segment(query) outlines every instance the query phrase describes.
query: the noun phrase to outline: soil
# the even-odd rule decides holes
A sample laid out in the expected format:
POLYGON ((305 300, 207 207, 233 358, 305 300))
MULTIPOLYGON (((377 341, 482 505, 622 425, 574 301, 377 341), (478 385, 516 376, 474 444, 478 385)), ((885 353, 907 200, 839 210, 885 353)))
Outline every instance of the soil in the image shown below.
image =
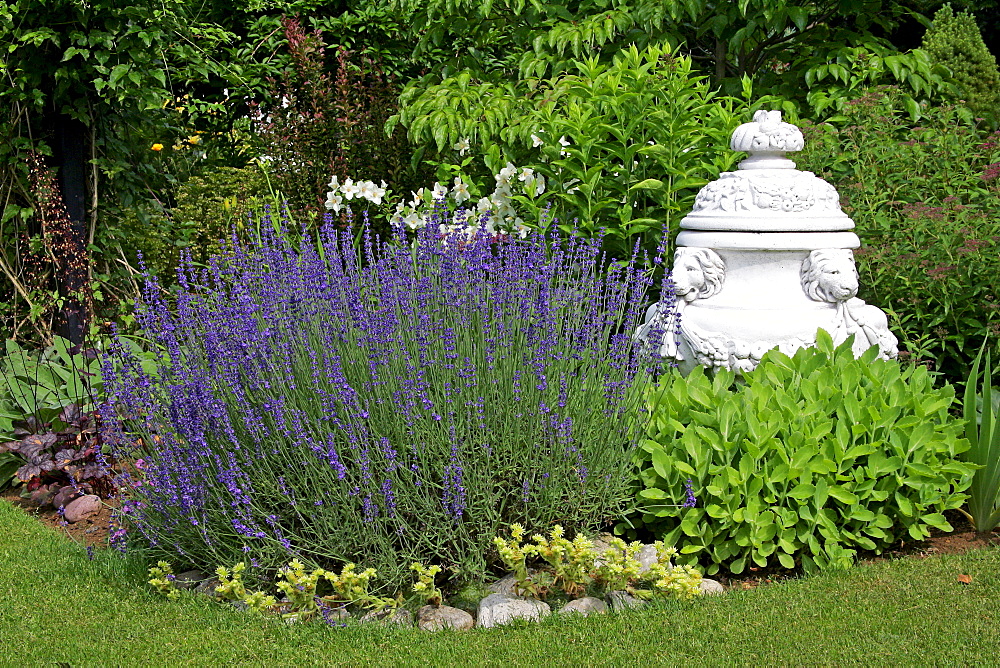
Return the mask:
POLYGON ((40 507, 29 499, 21 498, 19 489, 9 489, 0 494, 1 498, 20 508, 43 524, 52 528, 58 532, 67 534, 76 542, 82 546, 91 546, 96 548, 107 547, 113 510, 118 507, 118 499, 108 499, 104 500, 102 509, 96 514, 88 518, 75 523, 65 522, 51 505, 40 507))
MULTIPOLYGON (((898 547, 878 555, 871 553, 861 553, 859 561, 863 565, 886 560, 906 557, 917 558, 940 555, 961 554, 971 550, 1000 544, 1000 526, 989 535, 977 534, 964 515, 956 511, 947 511, 946 517, 954 528, 954 532, 946 533, 933 528, 931 538, 920 542, 901 542, 898 547)), ((68 535, 80 545, 101 548, 107 548, 113 510, 119 506, 118 499, 108 499, 99 513, 91 517, 72 524, 65 522, 51 506, 41 508, 28 499, 21 498, 17 489, 10 489, 0 494, 1 498, 20 508, 43 524, 68 535)), ((728 588, 750 589, 760 585, 799 577, 798 573, 778 567, 760 568, 752 567, 739 576, 712 576, 728 588)))

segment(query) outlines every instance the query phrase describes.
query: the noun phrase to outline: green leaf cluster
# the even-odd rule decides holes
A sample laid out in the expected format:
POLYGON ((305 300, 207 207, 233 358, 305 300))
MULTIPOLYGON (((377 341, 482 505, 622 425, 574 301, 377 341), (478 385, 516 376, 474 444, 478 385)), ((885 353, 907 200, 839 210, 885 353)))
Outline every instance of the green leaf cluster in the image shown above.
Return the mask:
POLYGON ((904 369, 896 362, 876 359, 875 348, 855 360, 849 341, 835 348, 829 335, 820 330, 817 347, 799 350, 792 358, 773 350, 737 385, 732 372, 722 370, 710 379, 699 366, 686 378, 670 372, 647 391, 650 422, 638 456, 640 521, 692 562, 707 562, 709 574, 723 567, 736 574, 752 566, 802 567, 806 570, 851 564, 859 549, 879 553, 901 539, 923 540, 932 528, 951 530, 943 511, 962 507, 976 467, 956 458, 969 448, 961 423, 948 415, 955 396, 951 386, 934 389, 929 373, 921 367, 904 369), (685 480, 691 479, 698 506, 683 509, 685 480))
POLYGON ((922 106, 920 121, 911 121, 901 92, 894 88, 871 88, 844 109, 845 121, 837 127, 804 125, 805 149, 794 157, 800 169, 813 171, 837 188, 843 209, 854 221, 863 245, 856 253, 861 286, 859 297, 886 310, 891 328, 901 341, 902 359, 926 365, 956 386, 965 383, 975 354, 985 342, 996 356, 998 350, 995 332, 1000 331, 1000 306, 996 297, 996 277, 1000 269, 1000 208, 997 197, 1000 157, 1000 136, 977 127, 964 106, 922 106))
POLYGON ((474 81, 467 70, 426 89, 407 88, 402 95, 400 114, 389 122, 406 125, 411 142, 433 142, 439 151, 466 137, 484 148, 486 167, 494 174, 507 162, 528 166, 546 178, 548 192, 532 202, 521 202, 536 214, 547 206, 568 232, 578 217, 578 227, 592 234, 603 228, 625 248, 630 248, 636 235, 654 236, 666 222, 675 231, 681 214, 691 208, 698 189, 721 172, 734 167, 739 155, 728 150, 729 133, 756 108, 772 101, 762 98, 752 108, 748 101, 753 93, 747 80, 741 97, 722 96, 711 89, 707 77, 697 74, 691 58, 654 45, 641 50, 632 45, 606 63, 596 56, 573 61, 565 72, 548 80, 534 80, 529 83, 474 81))
POLYGON ((56 336, 52 345, 38 352, 24 350, 12 339, 5 340, 5 354, 0 360, 0 374, 4 378, 0 387, 0 440, 13 440, 14 423, 32 416, 44 424, 57 418, 63 408, 72 403, 78 404, 84 412, 92 409, 103 388, 101 361, 96 355, 87 356, 66 339, 56 336))
POLYGON ((991 355, 987 353, 984 366, 980 367, 982 360, 982 350, 975 361, 965 388, 963 411, 966 428, 966 436, 971 446, 962 458, 981 467, 975 474, 970 489, 969 510, 967 514, 979 533, 991 532, 1000 522, 1000 409, 1000 393, 997 388, 992 386, 992 379, 1000 370, 991 364, 991 355), (981 393, 977 394, 981 367, 982 371, 982 384, 981 393))
POLYGON ((949 2, 937 11, 932 24, 923 37, 922 47, 934 63, 944 66, 951 71, 957 84, 962 88, 966 104, 977 116, 982 116, 995 128, 1000 121, 1000 74, 996 59, 984 42, 979 28, 974 17, 966 11, 956 15, 949 2))

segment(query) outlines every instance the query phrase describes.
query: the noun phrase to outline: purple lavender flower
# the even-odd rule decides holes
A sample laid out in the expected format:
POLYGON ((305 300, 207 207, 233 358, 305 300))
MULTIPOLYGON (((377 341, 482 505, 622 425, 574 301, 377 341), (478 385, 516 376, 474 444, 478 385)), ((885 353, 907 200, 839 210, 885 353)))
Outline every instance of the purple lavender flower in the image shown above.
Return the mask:
POLYGON ((582 526, 601 522, 627 496, 628 420, 638 410, 644 359, 629 338, 643 312, 650 280, 636 256, 619 263, 603 256, 599 238, 530 236, 525 239, 499 238, 483 230, 459 241, 435 234, 448 213, 441 209, 433 222, 414 236, 403 230, 384 242, 366 229, 283 230, 276 214, 261 221, 261 239, 250 244, 234 243, 202 268, 184 260, 172 292, 147 275, 136 317, 156 352, 145 360, 122 339, 106 365, 108 436, 120 444, 118 454, 144 459, 144 485, 135 488, 126 513, 138 536, 177 554, 243 557, 244 548, 270 564, 299 553, 329 560, 366 557, 379 570, 392 571, 403 557, 451 555, 460 563, 482 558, 496 520, 540 526, 556 518, 582 526), (155 448, 127 452, 131 433, 156 434, 155 448))
POLYGON ((685 483, 686 498, 682 506, 684 508, 694 508, 697 504, 697 500, 693 488, 693 484, 691 479, 687 479, 685 483))

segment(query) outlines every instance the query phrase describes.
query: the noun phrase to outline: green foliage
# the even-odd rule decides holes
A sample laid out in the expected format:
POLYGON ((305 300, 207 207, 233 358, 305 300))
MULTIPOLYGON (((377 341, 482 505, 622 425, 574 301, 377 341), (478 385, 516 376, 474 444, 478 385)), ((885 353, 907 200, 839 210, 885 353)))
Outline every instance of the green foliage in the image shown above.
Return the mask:
POLYGON ((973 365, 965 390, 963 413, 966 425, 966 436, 971 446, 964 456, 965 460, 982 467, 975 474, 969 492, 968 516, 978 531, 984 533, 992 531, 1000 522, 1000 412, 998 408, 1000 394, 992 384, 992 379, 1000 370, 991 364, 991 355, 987 353, 983 369, 981 393, 977 395, 977 387, 980 382, 980 363, 983 359, 981 350, 973 365))
POLYGON ((910 122, 897 90, 875 88, 845 107, 846 120, 838 130, 830 126, 804 126, 806 149, 795 157, 800 169, 814 171, 837 188, 845 211, 853 218, 864 245, 856 254, 861 282, 861 298, 887 311, 891 328, 901 341, 904 358, 929 366, 955 384, 963 383, 968 375, 973 355, 988 339, 995 355, 1000 327, 1000 305, 995 278, 1000 270, 1000 210, 997 181, 1000 171, 1000 136, 984 134, 969 123, 968 111, 961 107, 923 107, 920 127, 910 122))
POLYGON ((433 141, 440 151, 466 137, 484 148, 487 168, 494 174, 507 162, 527 166, 545 178, 549 191, 532 202, 523 202, 535 213, 547 206, 568 232, 577 216, 581 230, 593 235, 603 228, 621 246, 629 249, 638 235, 651 239, 667 220, 675 231, 681 214, 691 208, 698 189, 719 173, 734 166, 738 156, 727 149, 729 134, 752 110, 745 101, 751 95, 748 81, 743 99, 720 96, 711 90, 706 78, 695 73, 691 59, 652 45, 641 51, 632 46, 606 64, 595 57, 573 62, 564 74, 530 86, 471 82, 467 71, 419 93, 413 87, 404 92, 399 117, 414 142, 433 141))
POLYGON ((6 354, 0 361, 0 373, 3 377, 3 383, 0 387, 0 438, 12 439, 13 423, 31 416, 40 422, 47 423, 57 419, 66 406, 74 403, 84 412, 92 410, 103 389, 100 360, 96 349, 83 350, 59 336, 53 338, 53 344, 38 352, 24 350, 12 339, 5 340, 6 354))
MULTIPOLYGON (((922 116, 921 100, 939 101, 958 98, 958 91, 951 83, 950 72, 942 66, 934 63, 926 52, 919 49, 903 52, 874 43, 859 47, 844 46, 832 52, 818 54, 811 64, 805 68, 804 81, 808 91, 805 98, 809 116, 815 120, 825 119, 832 123, 841 123, 850 120, 842 113, 851 101, 861 96, 868 88, 880 85, 894 85, 898 87, 898 103, 915 122, 922 116)), ((801 99, 800 93, 793 89, 802 82, 790 75, 787 82, 782 82, 776 91, 790 99, 801 99)))
POLYGON ((412 34, 418 39, 416 53, 454 42, 470 45, 465 49, 456 49, 449 72, 471 69, 473 76, 498 82, 516 75, 523 80, 557 75, 571 68, 572 62, 597 53, 605 61, 632 44, 640 49, 684 45, 685 52, 708 62, 717 86, 725 80, 738 82, 743 75, 755 76, 779 64, 787 64, 837 45, 854 45, 875 40, 873 30, 891 28, 907 8, 897 2, 882 0, 837 0, 818 5, 777 0, 745 0, 724 4, 707 0, 642 0, 635 2, 588 0, 577 3, 545 3, 521 0, 501 0, 483 3, 468 0, 396 0, 394 4, 413 13, 412 34), (521 45, 531 45, 526 52, 521 45))
POLYGON ((995 57, 984 43, 978 26, 974 17, 966 11, 956 15, 949 2, 934 14, 933 23, 923 37, 922 47, 934 63, 947 67, 952 73, 957 84, 962 88, 966 105, 978 116, 982 116, 995 128, 1000 121, 1000 74, 995 57))
POLYGON ((955 459, 969 448, 961 423, 948 415, 955 395, 950 385, 935 389, 924 367, 902 369, 898 363, 876 359, 876 348, 855 360, 848 341, 835 349, 829 335, 820 330, 817 347, 799 350, 792 358, 771 350, 741 385, 734 385, 734 373, 723 370, 710 379, 699 366, 686 379, 671 371, 648 391, 651 420, 638 454, 641 522, 693 563, 702 560, 713 574, 723 567, 738 574, 753 566, 802 567, 806 570, 851 564, 859 549, 879 553, 902 538, 925 540, 931 528, 952 530, 942 512, 962 507, 975 467, 955 459), (684 509, 684 481, 691 478, 699 506, 684 509))
POLYGON ((206 263, 211 255, 218 253, 234 232, 240 238, 248 238, 250 220, 258 220, 265 204, 281 206, 280 196, 271 195, 266 174, 257 162, 242 168, 219 166, 200 175, 192 176, 176 187, 171 198, 174 205, 160 214, 145 218, 135 214, 127 215, 119 225, 122 249, 128 259, 133 262, 140 252, 148 270, 159 276, 170 277, 176 272, 182 250, 190 253, 195 262, 206 263))

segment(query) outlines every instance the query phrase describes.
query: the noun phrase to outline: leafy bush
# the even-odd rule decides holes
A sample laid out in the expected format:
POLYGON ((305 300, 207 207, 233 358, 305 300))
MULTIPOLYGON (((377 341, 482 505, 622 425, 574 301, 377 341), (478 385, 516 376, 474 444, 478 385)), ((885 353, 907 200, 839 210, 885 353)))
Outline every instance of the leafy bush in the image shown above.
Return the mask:
POLYGON ((838 188, 845 211, 854 219, 864 247, 856 252, 862 287, 860 297, 888 311, 890 326, 900 339, 904 357, 927 365, 955 384, 966 381, 974 353, 989 338, 995 354, 1000 328, 1000 301, 994 277, 1000 272, 1000 210, 996 180, 1000 172, 1000 135, 982 133, 968 122, 968 112, 961 108, 925 107, 919 128, 906 119, 895 89, 874 89, 846 107, 847 123, 839 130, 826 126, 805 126, 806 148, 796 160, 800 168, 814 171, 838 188))
POLYGON ((634 47, 622 51, 610 63, 591 58, 575 62, 567 72, 522 91, 511 85, 470 82, 466 74, 448 78, 427 91, 410 88, 401 98, 400 120, 414 141, 434 141, 440 150, 463 139, 483 145, 488 170, 494 174, 507 162, 528 167, 545 177, 549 187, 538 206, 550 205, 567 227, 574 216, 589 234, 603 230, 627 249, 639 234, 652 240, 666 219, 675 232, 682 213, 690 209, 699 188, 721 172, 734 166, 739 156, 728 150, 729 135, 751 112, 744 99, 720 96, 710 89, 707 77, 696 75, 691 58, 674 55, 670 50, 651 46, 641 51, 634 47), (449 101, 463 111, 456 114, 449 101))
POLYGON ((386 121, 396 110, 398 89, 392 78, 384 75, 378 63, 367 56, 353 57, 343 49, 337 50, 335 67, 327 65, 323 34, 318 30, 307 32, 296 18, 284 18, 282 23, 292 62, 281 80, 272 82, 269 104, 251 104, 252 132, 255 136, 257 154, 270 162, 274 188, 284 193, 294 214, 312 214, 311 218, 318 221, 322 206, 325 181, 331 173, 341 176, 379 175, 399 190, 408 185, 407 173, 413 153, 401 131, 388 135, 383 129, 386 121))
POLYGON ((994 128, 1000 121, 998 110, 1000 103, 1000 75, 996 59, 984 42, 975 18, 966 11, 956 15, 949 2, 935 13, 932 24, 923 37, 922 45, 934 62, 948 68, 952 73, 957 84, 962 88, 966 105, 978 115, 984 117, 994 128))
POLYGON ((121 371, 104 368, 112 399, 103 414, 125 418, 110 426, 108 439, 127 443, 121 432, 155 433, 160 445, 141 454, 148 461, 145 477, 126 506, 132 525, 160 551, 204 567, 238 560, 249 551, 262 567, 275 568, 293 556, 315 563, 357 563, 376 568, 391 585, 408 577, 406 563, 434 561, 465 574, 481 574, 490 558, 490 542, 502 524, 551 525, 558 522, 574 530, 593 530, 621 512, 629 497, 626 467, 631 453, 623 428, 635 413, 638 358, 629 336, 636 326, 648 281, 634 260, 605 268, 596 241, 561 239, 551 250, 539 235, 523 239, 441 235, 432 223, 412 239, 377 244, 365 234, 362 257, 354 253, 350 234, 327 225, 317 245, 306 238, 298 249, 274 236, 216 259, 206 272, 182 271, 175 309, 169 309, 154 278, 148 280, 139 316, 144 331, 170 354, 155 379, 142 372, 125 355, 121 371))
POLYGON ((829 335, 820 331, 817 347, 797 351, 793 358, 771 350, 742 385, 734 385, 734 374, 723 370, 710 380, 699 366, 686 379, 675 373, 668 373, 647 393, 651 422, 639 451, 641 522, 692 562, 707 561, 709 574, 724 567, 737 574, 752 566, 801 566, 805 569, 850 565, 858 549, 879 553, 902 538, 923 540, 931 528, 952 529, 942 512, 962 507, 975 467, 954 459, 969 448, 961 423, 948 415, 955 396, 950 385, 935 390, 925 367, 901 368, 897 362, 875 359, 876 348, 855 360, 848 341, 835 349, 829 335), (684 509, 684 481, 690 477, 700 505, 684 509))

